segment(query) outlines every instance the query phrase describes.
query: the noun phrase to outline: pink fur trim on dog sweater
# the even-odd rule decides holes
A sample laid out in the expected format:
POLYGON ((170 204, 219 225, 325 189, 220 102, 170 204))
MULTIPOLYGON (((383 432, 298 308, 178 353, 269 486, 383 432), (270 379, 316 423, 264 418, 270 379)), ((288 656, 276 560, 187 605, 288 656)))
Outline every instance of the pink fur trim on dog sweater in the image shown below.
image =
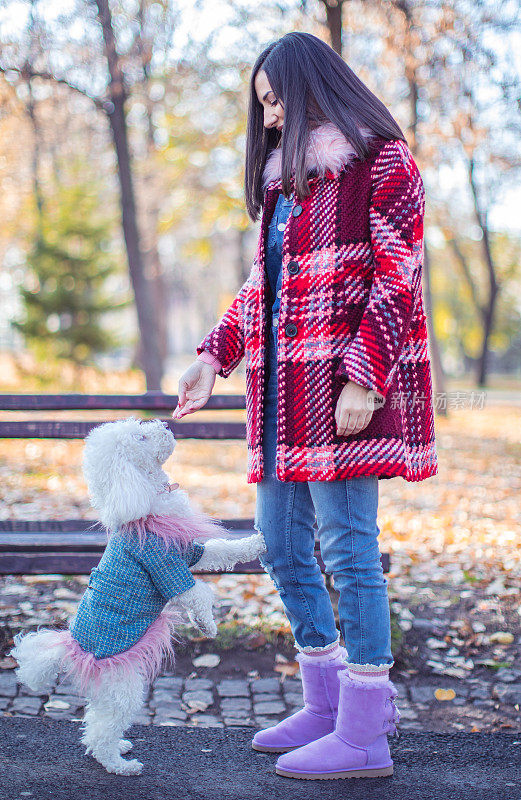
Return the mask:
POLYGON ((137 673, 150 685, 164 663, 175 664, 175 658, 173 641, 180 641, 175 635, 175 626, 184 620, 179 610, 168 606, 147 629, 141 638, 126 651, 103 658, 96 658, 93 654, 82 649, 69 630, 55 631, 53 637, 47 640, 45 646, 51 648, 64 646, 66 651, 62 664, 66 676, 72 678, 80 690, 84 692, 89 687, 96 687, 104 675, 114 673, 117 678, 126 677, 137 673))

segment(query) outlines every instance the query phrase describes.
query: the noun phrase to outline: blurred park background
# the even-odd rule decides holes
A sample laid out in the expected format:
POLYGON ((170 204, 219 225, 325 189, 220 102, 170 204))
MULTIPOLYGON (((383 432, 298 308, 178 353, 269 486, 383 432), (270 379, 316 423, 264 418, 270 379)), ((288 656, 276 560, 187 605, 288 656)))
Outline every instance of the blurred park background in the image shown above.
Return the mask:
MULTIPOLYGON (((396 658, 408 675, 453 671, 454 678, 498 673, 521 689, 520 523, 521 459, 521 27, 518 0, 255 0, 0 0, 0 392, 140 393, 158 389, 175 394, 181 373, 194 358, 196 345, 222 314, 249 273, 259 228, 248 220, 242 194, 248 83, 253 61, 269 42, 292 30, 304 30, 326 39, 391 111, 405 133, 426 185, 424 289, 434 387, 439 474, 417 485, 398 479, 380 482, 380 546, 391 554, 390 590, 396 658)), ((75 441, 0 441, 0 519, 92 517, 80 468, 82 443, 75 441)), ((256 486, 245 483, 246 443, 181 441, 167 469, 199 505, 216 517, 253 517, 256 486)), ((280 634, 290 630, 268 576, 215 578, 232 618, 251 626, 262 614, 280 634)), ((13 630, 70 612, 64 593, 35 614, 31 599, 11 602, 36 583, 5 578, 3 615, 13 630)), ((217 377, 215 393, 244 393, 243 363, 227 381, 217 377)), ((103 415, 68 413, 60 418, 107 418, 103 415)), ((24 415, 4 412, 3 418, 24 419, 24 415)), ((226 418, 243 419, 242 411, 226 418)))

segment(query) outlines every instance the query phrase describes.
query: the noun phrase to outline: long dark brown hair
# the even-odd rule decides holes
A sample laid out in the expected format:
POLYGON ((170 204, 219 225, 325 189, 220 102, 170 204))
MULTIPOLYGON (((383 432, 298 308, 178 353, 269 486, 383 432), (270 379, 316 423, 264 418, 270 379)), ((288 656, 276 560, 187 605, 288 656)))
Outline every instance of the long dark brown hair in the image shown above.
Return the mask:
POLYGON ((268 153, 282 141, 281 149, 282 169, 282 191, 287 198, 292 191, 291 178, 293 161, 295 161, 295 191, 303 198, 310 193, 305 166, 305 155, 310 129, 324 122, 331 122, 336 125, 352 145, 360 158, 365 159, 369 153, 369 146, 359 130, 359 126, 364 126, 383 138, 406 141, 403 132, 386 107, 368 88, 332 48, 314 35, 302 32, 290 32, 264 49, 253 66, 250 83, 245 165, 245 195, 247 211, 252 220, 257 220, 263 203, 262 175, 268 153), (284 107, 283 134, 275 128, 265 129, 263 108, 257 97, 254 82, 259 69, 264 70, 274 94, 284 107))

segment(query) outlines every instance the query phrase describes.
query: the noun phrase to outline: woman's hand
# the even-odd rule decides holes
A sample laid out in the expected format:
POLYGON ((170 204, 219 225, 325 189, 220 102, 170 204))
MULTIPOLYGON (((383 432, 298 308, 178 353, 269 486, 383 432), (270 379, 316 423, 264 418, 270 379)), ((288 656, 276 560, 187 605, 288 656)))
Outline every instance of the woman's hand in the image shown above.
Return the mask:
POLYGON ((337 435, 342 436, 357 434, 367 426, 371 420, 374 412, 374 400, 373 393, 364 387, 350 380, 349 380, 343 388, 341 393, 338 399, 335 411, 335 419, 337 426, 337 435))
POLYGON ((211 365, 199 360, 195 360, 180 378, 178 392, 178 405, 172 414, 173 419, 178 419, 203 407, 210 397, 214 386, 217 372, 211 365))

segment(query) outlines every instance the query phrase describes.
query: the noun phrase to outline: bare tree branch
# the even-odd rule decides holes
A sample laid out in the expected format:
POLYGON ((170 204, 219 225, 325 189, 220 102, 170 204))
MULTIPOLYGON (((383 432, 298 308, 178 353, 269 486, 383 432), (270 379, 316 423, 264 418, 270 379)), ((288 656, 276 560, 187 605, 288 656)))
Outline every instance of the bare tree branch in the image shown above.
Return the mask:
POLYGON ((7 75, 11 72, 18 74, 23 81, 27 82, 37 78, 58 84, 67 86, 72 91, 80 94, 94 103, 97 108, 105 113, 111 113, 111 105, 110 100, 93 95, 66 80, 68 79, 62 78, 44 70, 35 70, 27 62, 20 68, 13 66, 0 66, 0 73, 7 75))

